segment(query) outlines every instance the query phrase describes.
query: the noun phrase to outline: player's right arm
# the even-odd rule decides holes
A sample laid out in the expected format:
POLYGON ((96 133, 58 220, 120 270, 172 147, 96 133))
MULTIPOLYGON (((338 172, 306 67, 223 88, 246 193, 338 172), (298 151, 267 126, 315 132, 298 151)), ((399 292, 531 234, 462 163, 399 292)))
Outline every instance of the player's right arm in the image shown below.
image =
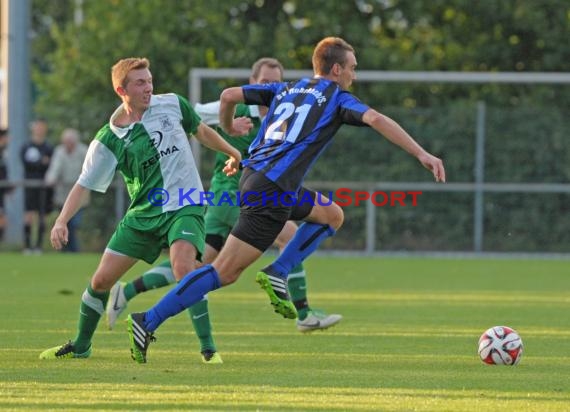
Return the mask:
POLYGON ((87 201, 91 190, 104 193, 112 182, 118 162, 115 152, 109 147, 112 143, 121 144, 108 129, 108 127, 103 127, 90 144, 82 166, 82 171, 77 181, 69 193, 62 209, 53 226, 50 237, 51 242, 53 247, 58 250, 67 244, 68 238, 68 230, 67 225, 69 221, 87 201))
POLYGON ((50 238, 51 244, 55 249, 59 250, 67 244, 68 240, 68 229, 67 224, 69 221, 87 201, 89 194, 89 189, 86 188, 76 183, 73 187, 68 195, 61 211, 57 218, 51 231, 50 238))

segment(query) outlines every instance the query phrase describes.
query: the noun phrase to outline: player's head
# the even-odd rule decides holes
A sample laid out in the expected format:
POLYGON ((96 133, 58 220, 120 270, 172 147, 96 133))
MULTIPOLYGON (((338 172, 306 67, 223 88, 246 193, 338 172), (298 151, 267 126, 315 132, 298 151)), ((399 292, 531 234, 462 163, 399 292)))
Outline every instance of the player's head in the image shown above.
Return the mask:
POLYGON ((125 103, 141 109, 146 109, 149 104, 153 89, 152 76, 149 68, 150 64, 147 58, 125 58, 117 62, 112 68, 111 72, 113 87, 115 91, 125 103))
POLYGON ((343 39, 336 37, 326 37, 319 42, 314 50, 312 58, 313 69, 316 76, 326 77, 337 82, 344 89, 348 89, 356 77, 355 70, 357 65, 356 61, 354 48, 343 39))
POLYGON ((250 84, 254 84, 269 83, 278 82, 282 81, 283 73, 284 69, 282 64, 278 60, 274 58, 265 57, 257 60, 252 66, 252 70, 250 78, 250 84))

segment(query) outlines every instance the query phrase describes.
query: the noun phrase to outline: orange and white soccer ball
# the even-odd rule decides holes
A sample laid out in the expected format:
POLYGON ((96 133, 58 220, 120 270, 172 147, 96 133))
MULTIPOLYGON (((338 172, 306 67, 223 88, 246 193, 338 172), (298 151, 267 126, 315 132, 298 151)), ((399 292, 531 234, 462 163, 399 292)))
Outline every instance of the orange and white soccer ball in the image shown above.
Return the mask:
POLYGON ((507 365, 512 366, 516 365, 520 362, 523 352, 523 343, 521 338, 515 330, 506 326, 495 326, 485 331, 480 337, 478 351, 481 360, 487 364, 494 365, 507 365))

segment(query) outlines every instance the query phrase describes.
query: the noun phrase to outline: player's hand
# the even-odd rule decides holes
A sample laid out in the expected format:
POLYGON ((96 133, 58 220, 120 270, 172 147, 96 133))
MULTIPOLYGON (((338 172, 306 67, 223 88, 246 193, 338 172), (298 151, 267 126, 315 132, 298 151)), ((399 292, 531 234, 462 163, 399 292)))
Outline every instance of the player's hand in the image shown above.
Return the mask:
POLYGON ((241 159, 242 158, 238 158, 231 156, 227 159, 225 163, 225 167, 223 168, 223 172, 228 176, 232 176, 238 173, 240 165, 241 159))
POLYGON ((248 134, 253 127, 253 121, 248 117, 237 117, 233 119, 232 125, 232 129, 228 132, 232 136, 243 136, 248 134))
POLYGON ((446 178, 445 171, 442 160, 426 152, 420 155, 418 159, 422 164, 426 168, 432 172, 434 176, 436 182, 445 182, 446 178))
POLYGON ((61 250, 68 242, 68 229, 67 224, 61 223, 57 219, 51 231, 50 238, 51 243, 52 247, 57 250, 61 250))

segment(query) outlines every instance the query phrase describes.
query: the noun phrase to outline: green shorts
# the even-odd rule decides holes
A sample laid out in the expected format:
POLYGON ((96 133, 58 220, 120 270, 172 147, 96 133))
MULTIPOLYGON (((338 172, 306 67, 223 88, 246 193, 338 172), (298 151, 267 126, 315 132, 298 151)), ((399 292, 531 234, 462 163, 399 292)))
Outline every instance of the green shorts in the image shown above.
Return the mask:
POLYGON ((176 240, 183 239, 194 245, 197 251, 197 259, 200 260, 205 247, 205 227, 204 222, 205 206, 186 206, 176 211, 169 212, 153 217, 141 217, 127 214, 120 222, 107 245, 108 249, 152 264, 158 257, 163 249, 168 247, 176 240))
MULTIPOLYGON (((206 230, 206 235, 219 235, 225 240, 228 236, 231 230, 238 219, 240 211, 239 205, 232 205, 225 203, 220 204, 220 202, 214 200, 212 205, 208 206, 205 218, 206 230)), ((216 194, 216 199, 218 195, 216 194)))

